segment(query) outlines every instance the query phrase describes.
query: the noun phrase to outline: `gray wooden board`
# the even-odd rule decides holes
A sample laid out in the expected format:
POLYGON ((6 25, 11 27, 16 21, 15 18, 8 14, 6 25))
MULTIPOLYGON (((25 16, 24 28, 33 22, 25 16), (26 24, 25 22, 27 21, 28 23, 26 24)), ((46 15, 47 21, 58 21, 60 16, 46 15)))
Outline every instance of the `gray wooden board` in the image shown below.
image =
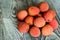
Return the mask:
POLYGON ((0 0, 0 40, 60 40, 60 0, 0 0), (53 32, 50 36, 45 37, 41 35, 40 37, 36 38, 31 37, 28 33, 24 34, 19 32, 17 29, 17 25, 16 25, 18 21, 17 21, 16 17, 16 13, 20 10, 23 9, 28 9, 26 8, 32 5, 37 5, 41 2, 44 1, 48 2, 48 3, 50 7, 51 8, 55 10, 57 15, 56 18, 58 21, 59 25, 58 29, 53 32))

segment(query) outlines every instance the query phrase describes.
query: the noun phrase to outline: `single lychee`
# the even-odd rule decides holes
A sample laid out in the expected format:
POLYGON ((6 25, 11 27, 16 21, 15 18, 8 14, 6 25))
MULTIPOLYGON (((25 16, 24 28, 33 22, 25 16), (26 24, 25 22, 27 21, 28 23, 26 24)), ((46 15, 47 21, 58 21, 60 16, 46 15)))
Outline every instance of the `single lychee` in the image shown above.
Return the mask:
POLYGON ((28 14, 26 10, 22 10, 17 13, 17 17, 19 20, 23 20, 28 14))
POLYGON ((49 22, 53 20, 53 19, 56 15, 55 11, 51 9, 52 10, 48 10, 46 13, 45 12, 43 16, 46 21, 49 22))
POLYGON ((40 29, 37 27, 33 26, 30 30, 31 31, 29 31, 31 36, 34 37, 39 37, 40 35, 40 29))
POLYGON ((48 24, 46 25, 42 28, 42 35, 47 36, 51 35, 53 31, 53 28, 48 24))
POLYGON ((28 32, 29 28, 29 25, 28 24, 24 22, 20 22, 19 24, 18 22, 18 27, 17 27, 20 32, 24 33, 28 32))
POLYGON ((26 23, 30 25, 33 25, 34 17, 30 16, 28 16, 25 20, 26 23))
POLYGON ((47 2, 41 2, 39 5, 40 11, 43 12, 47 11, 49 8, 49 6, 47 2))
POLYGON ((49 23, 54 30, 58 28, 58 23, 56 19, 54 19, 50 22, 49 23))
POLYGON ((35 15, 39 14, 40 10, 38 7, 34 6, 30 6, 28 9, 29 15, 32 16, 37 16, 35 15))
POLYGON ((37 27, 43 27, 45 24, 45 19, 42 17, 37 17, 34 21, 34 25, 37 27))

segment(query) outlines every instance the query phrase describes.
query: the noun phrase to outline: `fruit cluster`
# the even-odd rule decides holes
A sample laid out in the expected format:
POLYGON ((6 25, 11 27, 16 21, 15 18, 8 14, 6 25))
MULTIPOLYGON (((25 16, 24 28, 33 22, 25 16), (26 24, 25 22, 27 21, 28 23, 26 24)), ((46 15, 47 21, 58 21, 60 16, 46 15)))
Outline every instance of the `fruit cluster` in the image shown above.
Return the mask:
POLYGON ((24 33, 28 32, 32 37, 39 37, 40 35, 41 34, 45 36, 47 36, 51 35, 54 30, 58 28, 58 23, 56 19, 55 20, 56 13, 53 9, 49 9, 49 6, 47 2, 42 2, 37 6, 39 7, 35 6, 31 6, 26 10, 22 10, 17 13, 17 18, 21 21, 18 23, 18 27, 17 27, 20 32, 24 33))

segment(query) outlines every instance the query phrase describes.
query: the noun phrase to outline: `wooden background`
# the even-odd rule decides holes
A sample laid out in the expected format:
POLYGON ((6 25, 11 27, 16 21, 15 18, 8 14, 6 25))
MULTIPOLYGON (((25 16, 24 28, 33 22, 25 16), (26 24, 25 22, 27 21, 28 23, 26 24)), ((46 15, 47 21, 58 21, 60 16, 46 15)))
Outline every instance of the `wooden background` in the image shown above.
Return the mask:
POLYGON ((60 0, 0 0, 0 40, 60 40, 60 0), (36 5, 40 3, 40 2, 45 1, 49 3, 50 8, 54 9, 55 10, 57 15, 56 18, 58 21, 59 25, 58 29, 53 32, 50 36, 45 37, 41 35, 40 37, 36 38, 31 37, 28 33, 24 34, 19 32, 17 29, 17 25, 16 25, 18 21, 17 22, 16 15, 16 14, 19 10, 24 9, 28 9, 26 8, 32 5, 36 5))

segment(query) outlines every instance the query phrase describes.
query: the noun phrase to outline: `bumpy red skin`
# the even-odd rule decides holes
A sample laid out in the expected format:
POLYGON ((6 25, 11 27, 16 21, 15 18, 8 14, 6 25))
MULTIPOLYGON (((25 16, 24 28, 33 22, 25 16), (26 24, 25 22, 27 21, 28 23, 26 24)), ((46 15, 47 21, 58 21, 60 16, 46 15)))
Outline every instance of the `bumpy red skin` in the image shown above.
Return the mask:
POLYGON ((53 20, 54 17, 55 19, 56 14, 54 10, 50 9, 52 10, 48 10, 46 13, 45 12, 43 16, 46 21, 49 22, 53 20))
POLYGON ((39 17, 34 20, 34 24, 36 27, 40 27, 39 28, 44 26, 46 21, 45 20, 43 17, 39 17))
POLYGON ((25 20, 26 23, 30 25, 33 25, 34 17, 30 16, 28 16, 25 20))
POLYGON ((30 30, 30 35, 33 37, 39 37, 40 35, 40 29, 37 27, 33 26, 30 30))
POLYGON ((20 22, 19 24, 18 22, 18 27, 17 27, 20 32, 24 33, 28 32, 29 28, 29 25, 28 24, 24 22, 20 22))
POLYGON ((58 23, 56 19, 54 19, 50 22, 49 23, 54 30, 58 28, 58 23))
POLYGON ((24 19, 28 14, 26 10, 22 10, 17 13, 17 18, 20 20, 24 20, 24 19))
POLYGON ((39 5, 39 7, 42 13, 43 12, 44 12, 48 10, 49 8, 49 6, 47 2, 41 2, 39 5))
POLYGON ((53 30, 53 28, 48 24, 46 25, 42 28, 42 35, 44 36, 48 36, 52 34, 53 30))
POLYGON ((29 15, 32 16, 36 16, 38 13, 39 15, 40 9, 34 6, 32 6, 28 8, 29 15))

